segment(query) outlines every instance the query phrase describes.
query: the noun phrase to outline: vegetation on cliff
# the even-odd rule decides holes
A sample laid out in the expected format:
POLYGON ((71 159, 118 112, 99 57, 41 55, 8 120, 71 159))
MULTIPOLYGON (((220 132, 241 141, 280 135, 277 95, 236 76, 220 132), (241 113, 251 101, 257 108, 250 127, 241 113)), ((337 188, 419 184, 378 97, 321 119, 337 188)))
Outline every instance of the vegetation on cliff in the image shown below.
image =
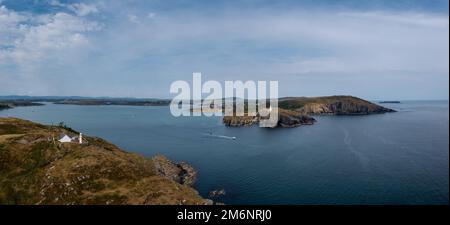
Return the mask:
POLYGON ((209 202, 200 197, 196 191, 189 186, 194 180, 195 172, 190 166, 184 163, 176 164, 159 155, 152 159, 148 159, 136 154, 124 152, 114 145, 99 138, 83 136, 84 143, 60 143, 54 140, 62 133, 72 136, 78 135, 73 130, 60 126, 47 126, 15 118, 0 118, 0 204, 204 204, 209 202))

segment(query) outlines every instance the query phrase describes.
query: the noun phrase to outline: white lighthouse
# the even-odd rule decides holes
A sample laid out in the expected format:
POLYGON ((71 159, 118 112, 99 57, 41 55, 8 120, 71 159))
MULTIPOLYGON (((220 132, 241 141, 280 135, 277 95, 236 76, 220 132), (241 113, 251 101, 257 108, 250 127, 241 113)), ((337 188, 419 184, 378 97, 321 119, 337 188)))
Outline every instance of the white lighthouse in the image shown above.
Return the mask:
POLYGON ((82 144, 82 133, 79 133, 79 139, 78 137, 79 141, 79 144, 82 144))

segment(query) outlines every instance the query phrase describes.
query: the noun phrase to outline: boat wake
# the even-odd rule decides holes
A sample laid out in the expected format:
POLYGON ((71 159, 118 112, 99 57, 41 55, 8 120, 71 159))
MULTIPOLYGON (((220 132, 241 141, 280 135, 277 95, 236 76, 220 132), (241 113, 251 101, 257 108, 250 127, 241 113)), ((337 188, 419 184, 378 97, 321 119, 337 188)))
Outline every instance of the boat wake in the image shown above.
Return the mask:
POLYGON ((236 137, 232 136, 218 135, 216 135, 212 133, 204 133, 204 136, 210 138, 228 139, 229 140, 236 140, 236 137))

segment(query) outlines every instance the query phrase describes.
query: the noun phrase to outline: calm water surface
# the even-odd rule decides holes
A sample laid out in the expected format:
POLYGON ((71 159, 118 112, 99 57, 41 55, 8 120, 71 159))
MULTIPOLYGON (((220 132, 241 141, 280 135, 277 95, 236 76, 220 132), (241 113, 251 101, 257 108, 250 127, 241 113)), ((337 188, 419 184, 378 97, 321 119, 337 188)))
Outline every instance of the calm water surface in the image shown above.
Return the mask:
POLYGON ((161 153, 176 161, 186 161, 198 169, 199 175, 195 187, 205 198, 210 190, 218 188, 226 188, 227 195, 217 200, 229 204, 449 204, 449 101, 412 101, 399 104, 386 104, 400 112, 379 115, 361 116, 325 116, 315 117, 318 121, 315 125, 286 129, 266 129, 257 127, 229 128, 222 125, 219 117, 192 117, 176 118, 172 117, 168 107, 104 106, 49 105, 33 107, 19 107, 9 110, 0 111, 0 116, 12 116, 49 124, 64 121, 67 125, 88 135, 101 137, 128 151, 141 153, 146 156, 161 153), (227 139, 219 136, 236 136, 236 140, 227 139))

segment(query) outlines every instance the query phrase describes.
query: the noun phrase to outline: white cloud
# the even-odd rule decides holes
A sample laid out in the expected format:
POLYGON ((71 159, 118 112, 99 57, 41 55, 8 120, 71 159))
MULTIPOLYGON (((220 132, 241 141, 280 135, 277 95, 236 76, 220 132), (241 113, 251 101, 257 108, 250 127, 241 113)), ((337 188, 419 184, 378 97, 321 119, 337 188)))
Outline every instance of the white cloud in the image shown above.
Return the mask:
POLYGON ((76 15, 80 16, 84 16, 88 15, 92 13, 98 13, 99 11, 96 5, 92 4, 79 3, 67 4, 61 3, 60 1, 56 0, 52 0, 50 3, 51 5, 66 8, 74 12, 76 15))
POLYGON ((139 24, 140 22, 137 16, 133 14, 128 14, 127 17, 130 22, 134 23, 139 24))
POLYGON ((23 28, 19 23, 27 19, 25 18, 27 17, 22 16, 17 13, 10 11, 5 7, 0 5, 0 47, 2 46, 7 47, 10 45, 14 44, 14 42, 18 36, 22 33, 23 28))
POLYGON ((77 15, 81 16, 85 16, 92 13, 97 13, 98 11, 97 7, 94 5, 89 5, 82 3, 77 3, 75 4, 69 5, 69 9, 70 9, 76 13, 77 15))
POLYGON ((444 28, 449 26, 449 22, 448 17, 442 16, 433 15, 429 15, 421 13, 414 13, 412 12, 397 14, 388 13, 379 11, 371 12, 355 13, 356 12, 348 13, 342 13, 339 15, 351 17, 355 19, 366 19, 372 20, 372 22, 386 23, 390 24, 394 23, 398 23, 406 25, 411 25, 427 27, 433 27, 444 28))
POLYGON ((63 13, 56 13, 48 23, 36 26, 30 26, 24 29, 23 35, 21 39, 16 40, 14 49, 11 54, 15 60, 22 62, 22 61, 33 60, 39 60, 52 51, 62 51, 67 48, 78 47, 86 44, 88 41, 83 33, 95 30, 99 28, 98 24, 84 21, 71 15, 63 13))
MULTIPOLYGON (((38 67, 47 66, 52 63, 56 63, 70 56, 69 51, 78 51, 89 45, 89 40, 87 36, 89 32, 101 29, 101 27, 98 23, 90 21, 78 16, 60 12, 55 14, 35 15, 16 12, 8 9, 4 6, 0 6, 0 66, 5 65, 13 65, 18 67, 20 71, 15 71, 18 73, 21 71, 27 74, 17 74, 16 76, 22 75, 30 76, 38 72, 34 70, 38 67)), ((0 70, 0 76, 5 76, 0 70)))
MULTIPOLYGON (((382 89, 380 79, 397 86, 410 86, 411 90, 392 90, 382 94, 414 94, 415 89, 420 88, 420 83, 427 83, 431 95, 436 94, 436 90, 445 90, 445 84, 448 79, 449 61, 449 32, 447 15, 406 12, 340 12, 318 11, 310 12, 297 10, 280 14, 269 10, 249 12, 230 12, 209 16, 193 13, 158 14, 158 19, 150 22, 142 20, 143 26, 131 27, 124 23, 113 28, 115 33, 129 33, 126 37, 117 38, 112 37, 105 45, 126 46, 126 50, 117 55, 114 59, 119 68, 127 67, 125 62, 148 62, 149 66, 142 66, 141 74, 160 74, 159 80, 181 79, 192 71, 200 70, 211 79, 255 79, 264 75, 266 79, 278 79, 283 87, 280 91, 300 90, 294 86, 309 83, 311 91, 319 86, 332 90, 339 81, 352 80, 356 82, 377 84, 366 88, 377 90, 382 89), (154 60, 164 59, 165 64, 155 66, 150 63, 154 60), (292 79, 297 76, 302 78, 296 84, 292 79), (148 55, 159 56, 149 60, 148 55), (169 78, 164 74, 170 74, 174 77, 169 78), (435 90, 430 89, 434 84, 435 90)), ((336 93, 347 93, 335 89, 336 93)))
MULTIPOLYGON (((203 48, 195 54, 209 54, 213 58, 221 55, 225 52, 231 52, 236 58, 245 57, 246 61, 252 60, 257 61, 263 58, 272 59, 272 63, 263 63, 266 70, 273 69, 283 73, 284 68, 296 68, 300 71, 319 71, 323 72, 344 71, 390 71, 394 70, 417 71, 443 71, 448 70, 448 35, 448 16, 408 12, 404 13, 374 12, 358 13, 314 12, 298 11, 282 15, 269 12, 251 12, 221 15, 213 17, 198 16, 194 14, 170 15, 160 15, 155 23, 131 29, 127 26, 116 28, 121 33, 126 31, 133 33, 128 38, 131 45, 139 45, 138 52, 146 49, 168 51, 172 49, 188 49, 193 46, 215 46, 211 48, 203 48), (284 55, 259 54, 248 52, 254 50, 270 47, 280 51, 287 49, 291 51, 284 55), (133 39, 138 39, 147 37, 148 42, 134 42, 133 39), (240 47, 239 42, 248 42, 240 47)), ((137 19, 130 16, 130 20, 137 19)))

